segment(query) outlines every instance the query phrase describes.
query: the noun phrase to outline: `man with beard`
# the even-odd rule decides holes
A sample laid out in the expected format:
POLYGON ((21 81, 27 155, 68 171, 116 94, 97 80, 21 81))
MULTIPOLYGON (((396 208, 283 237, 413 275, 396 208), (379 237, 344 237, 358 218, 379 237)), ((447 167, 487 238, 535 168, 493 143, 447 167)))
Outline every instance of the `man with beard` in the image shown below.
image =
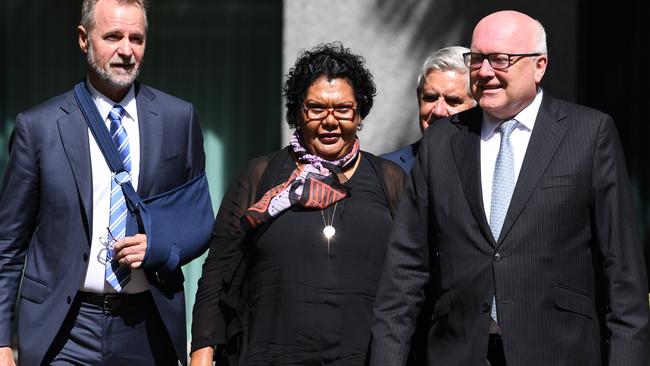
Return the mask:
MULTIPOLYGON (((10 146, 10 155, 0 199, 0 299, 0 365, 12 365, 11 324, 18 293, 18 355, 20 364, 31 365, 49 364, 174 365, 186 363, 186 347, 183 279, 180 267, 164 273, 141 266, 149 245, 145 234, 126 235, 123 216, 126 212, 123 197, 71 91, 18 115, 10 146)), ((146 0, 84 0, 78 34, 80 49, 87 55, 88 67, 86 86, 117 147, 134 187, 142 197, 150 197, 181 185, 204 171, 203 141, 196 114, 191 104, 136 82, 143 59, 147 37, 146 0)))

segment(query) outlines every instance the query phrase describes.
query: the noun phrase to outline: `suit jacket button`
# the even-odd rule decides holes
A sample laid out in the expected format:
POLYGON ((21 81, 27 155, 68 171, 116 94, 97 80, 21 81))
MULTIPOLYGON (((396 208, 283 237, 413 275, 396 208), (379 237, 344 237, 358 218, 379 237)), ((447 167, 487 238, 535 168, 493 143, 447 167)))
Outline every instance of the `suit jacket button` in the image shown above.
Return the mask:
POLYGON ((71 298, 69 295, 67 298, 67 303, 70 304, 72 299, 71 298))
POLYGON ((88 255, 87 253, 83 253, 83 261, 86 262, 88 261, 88 255))
POLYGON ((483 309, 483 312, 486 313, 490 312, 491 308, 491 305, 487 303, 483 303, 482 305, 483 309))
POLYGON ((493 258, 495 262, 499 262, 502 258, 502 256, 498 252, 494 254, 493 258))

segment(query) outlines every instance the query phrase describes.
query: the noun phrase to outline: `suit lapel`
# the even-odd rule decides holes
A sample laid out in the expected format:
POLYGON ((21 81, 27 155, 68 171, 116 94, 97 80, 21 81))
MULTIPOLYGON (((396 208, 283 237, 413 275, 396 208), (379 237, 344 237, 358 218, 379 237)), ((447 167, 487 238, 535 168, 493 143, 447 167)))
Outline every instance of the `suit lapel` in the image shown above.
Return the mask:
POLYGON ((567 129, 567 124, 565 120, 566 114, 561 111, 556 100, 544 95, 526 152, 509 207, 501 232, 499 244, 503 241, 514 224, 534 191, 539 181, 553 157, 567 129))
POLYGON ((75 181, 77 189, 88 223, 92 223, 92 173, 90 151, 88 139, 88 128, 85 120, 71 94, 60 108, 68 114, 57 120, 58 128, 64 151, 70 165, 75 181))
POLYGON ((484 210, 483 203, 480 173, 480 148, 481 124, 482 114, 480 108, 474 108, 453 117, 451 121, 459 126, 460 131, 452 137, 452 148, 455 162, 460 178, 465 195, 473 215, 478 222, 481 232, 491 245, 495 245, 484 210))
POLYGON ((138 193, 143 197, 149 196, 153 183, 157 162, 160 161, 161 148, 163 139, 163 127, 158 108, 154 101, 155 96, 149 88, 138 83, 135 88, 140 142, 140 163, 138 185, 138 193))

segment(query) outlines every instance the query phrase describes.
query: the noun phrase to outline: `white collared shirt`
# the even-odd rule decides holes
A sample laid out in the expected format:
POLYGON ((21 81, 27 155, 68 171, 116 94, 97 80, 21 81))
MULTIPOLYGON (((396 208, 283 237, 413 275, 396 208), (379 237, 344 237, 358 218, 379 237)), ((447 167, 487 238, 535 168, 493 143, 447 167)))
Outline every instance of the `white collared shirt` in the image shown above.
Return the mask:
MULTIPOLYGON (((112 173, 105 160, 103 155, 90 130, 88 130, 91 163, 93 196, 92 217, 92 232, 90 253, 87 270, 80 286, 81 291, 97 293, 114 293, 115 291, 105 280, 105 264, 101 262, 99 258, 105 259, 106 252, 99 238, 106 235, 109 221, 111 183, 112 173)), ((126 110, 122 123, 128 135, 131 155, 131 180, 133 187, 137 189, 138 184, 140 161, 140 142, 136 102, 133 85, 121 102, 116 103, 96 90, 88 80, 86 84, 89 88, 91 95, 100 115, 104 120, 108 129, 110 125, 109 114, 115 103, 120 105, 126 110)), ((137 293, 149 290, 143 270, 132 270, 130 280, 121 293, 137 293)))
MULTIPOLYGON (((495 131, 503 120, 496 120, 483 112, 483 119, 481 129, 480 156, 481 158, 481 180, 484 209, 489 222, 490 217, 492 186, 493 177, 496 160, 500 146, 500 133, 495 131)), ((540 87, 533 101, 513 118, 520 122, 510 135, 510 140, 513 146, 515 170, 515 179, 517 179, 523 162, 532 131, 534 127, 536 118, 541 104, 543 93, 540 87)))

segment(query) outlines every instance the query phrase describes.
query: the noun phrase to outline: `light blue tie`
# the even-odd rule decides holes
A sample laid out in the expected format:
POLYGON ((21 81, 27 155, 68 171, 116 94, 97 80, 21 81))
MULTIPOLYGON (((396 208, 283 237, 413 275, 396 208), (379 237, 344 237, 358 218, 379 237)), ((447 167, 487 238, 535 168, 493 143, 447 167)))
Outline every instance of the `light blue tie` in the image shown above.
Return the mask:
MULTIPOLYGON (((125 199, 121 187, 117 182, 114 176, 111 182, 110 212, 109 225, 110 232, 115 240, 120 240, 125 237, 126 229, 126 225, 127 209, 125 199)), ((125 112, 122 106, 115 105, 109 114, 110 124, 110 134, 115 145, 123 162, 125 168, 129 173, 131 170, 131 158, 128 137, 127 133, 122 124, 122 118, 125 112)), ((120 266, 119 262, 113 258, 114 251, 110 248, 107 252, 107 258, 105 270, 105 276, 106 280, 116 291, 120 292, 130 279, 131 272, 129 266, 120 266)))
MULTIPOLYGON (((499 237, 508 209, 516 181, 515 175, 514 158, 513 148, 509 137, 518 123, 515 119, 503 122, 499 127, 501 134, 500 146, 495 165, 492 186, 490 213, 490 219, 489 224, 494 240, 498 241, 499 237)), ((491 311, 491 317, 497 322, 496 300, 494 296, 491 311)))

